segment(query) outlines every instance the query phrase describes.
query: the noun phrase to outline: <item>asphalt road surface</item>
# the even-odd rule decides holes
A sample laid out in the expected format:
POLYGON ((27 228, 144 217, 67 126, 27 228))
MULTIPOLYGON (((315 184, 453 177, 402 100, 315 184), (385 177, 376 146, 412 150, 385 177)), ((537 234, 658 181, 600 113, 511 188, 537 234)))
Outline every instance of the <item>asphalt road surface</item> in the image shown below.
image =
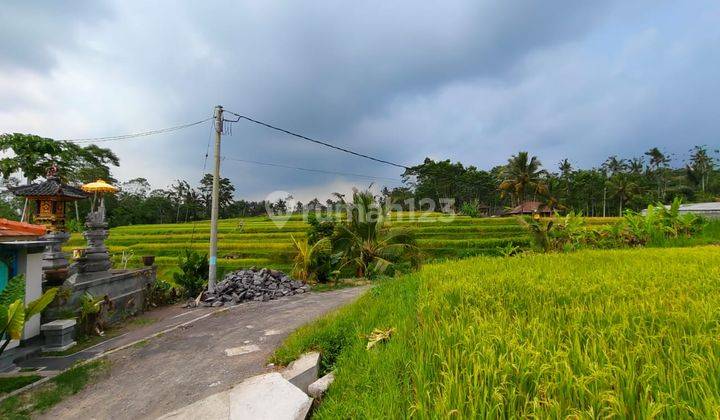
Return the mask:
MULTIPOLYGON (((228 389, 247 378, 268 371, 267 360, 277 346, 294 330, 319 316, 354 300, 368 288, 356 287, 320 293, 308 293, 266 302, 249 302, 233 307, 229 310, 209 316, 183 327, 116 352, 108 356, 111 363, 110 373, 75 395, 67 398, 44 414, 40 418, 127 419, 154 418, 185 406, 210 395, 228 389)), ((178 317, 186 316, 191 319, 200 313, 195 311, 178 317)))

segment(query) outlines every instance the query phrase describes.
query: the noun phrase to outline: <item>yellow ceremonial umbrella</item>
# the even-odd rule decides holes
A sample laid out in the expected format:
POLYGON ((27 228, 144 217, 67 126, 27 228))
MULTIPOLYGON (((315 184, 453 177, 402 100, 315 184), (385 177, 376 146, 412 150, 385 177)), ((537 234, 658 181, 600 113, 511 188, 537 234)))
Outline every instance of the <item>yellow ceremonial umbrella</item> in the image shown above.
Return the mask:
POLYGON ((92 205, 93 209, 95 204, 96 198, 98 193, 102 194, 105 193, 115 193, 119 191, 118 187, 112 185, 101 179, 99 179, 94 182, 88 183, 81 186, 81 189, 85 191, 90 193, 94 193, 93 201, 92 205))
POLYGON ((120 190, 119 188, 112 185, 101 179, 99 179, 94 182, 82 185, 82 190, 92 193, 114 193, 120 190))

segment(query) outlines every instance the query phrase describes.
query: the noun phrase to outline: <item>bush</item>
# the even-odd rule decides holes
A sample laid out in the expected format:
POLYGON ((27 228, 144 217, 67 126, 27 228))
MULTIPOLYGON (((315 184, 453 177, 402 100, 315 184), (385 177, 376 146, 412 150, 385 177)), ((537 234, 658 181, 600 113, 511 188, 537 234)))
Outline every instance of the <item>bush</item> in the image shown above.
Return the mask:
POLYGON ((464 215, 475 218, 479 217, 480 213, 478 209, 478 202, 479 201, 475 200, 471 202, 465 202, 462 204, 460 212, 464 215))
POLYGON ((80 305, 78 309, 79 315, 79 323, 81 335, 103 335, 107 322, 110 317, 110 312, 114 309, 114 305, 107 295, 95 297, 89 292, 85 292, 80 299, 80 305))
POLYGON ((148 285, 144 302, 144 309, 147 310, 154 307, 163 306, 173 303, 178 300, 181 294, 172 284, 161 279, 157 279, 153 284, 148 285))
POLYGON ((298 240, 292 237, 293 242, 296 252, 292 272, 292 276, 297 279, 305 281, 316 281, 322 283, 326 283, 335 273, 342 256, 342 253, 333 253, 331 242, 328 238, 324 238, 316 243, 312 244, 306 241, 298 240))
POLYGON ((313 213, 308 213, 308 220, 309 228, 307 232, 308 243, 311 245, 316 243, 325 238, 331 237, 334 231, 336 224, 336 220, 318 220, 317 216, 313 213))
POLYGON ((179 259, 179 267, 182 272, 173 274, 174 282, 182 288, 183 296, 187 298, 193 298, 197 296, 204 290, 207 285, 208 278, 209 264, 207 254, 202 254, 190 249, 186 249, 179 259))

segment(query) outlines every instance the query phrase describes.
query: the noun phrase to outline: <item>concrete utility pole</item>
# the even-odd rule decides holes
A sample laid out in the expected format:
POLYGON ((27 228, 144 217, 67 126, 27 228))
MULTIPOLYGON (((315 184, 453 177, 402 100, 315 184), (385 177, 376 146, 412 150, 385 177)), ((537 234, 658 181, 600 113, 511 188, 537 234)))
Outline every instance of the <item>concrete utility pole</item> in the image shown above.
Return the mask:
POLYGON ((215 130, 216 134, 214 148, 214 167, 212 196, 211 221, 209 263, 208 291, 213 293, 215 289, 217 270, 217 245, 219 206, 220 165, 220 154, 221 136, 223 129, 223 107, 219 105, 214 109, 215 123, 215 130))

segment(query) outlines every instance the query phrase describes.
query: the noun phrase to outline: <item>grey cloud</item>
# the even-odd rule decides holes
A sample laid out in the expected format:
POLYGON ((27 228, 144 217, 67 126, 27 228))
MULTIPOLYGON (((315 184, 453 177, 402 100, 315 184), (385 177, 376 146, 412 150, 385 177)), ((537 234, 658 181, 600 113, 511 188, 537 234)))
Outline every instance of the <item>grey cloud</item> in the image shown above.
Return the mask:
MULTIPOLYGON (((98 48, 82 48, 71 38, 40 42, 37 46, 64 54, 64 72, 85 68, 105 100, 112 100, 114 90, 143 94, 122 96, 126 103, 97 103, 91 97, 58 97, 53 110, 57 118, 88 111, 86 130, 76 136, 103 135, 177 124, 209 115, 214 104, 361 151, 405 164, 415 164, 425 157, 450 158, 489 169, 520 149, 530 149, 552 167, 562 156, 584 165, 597 165, 609 154, 636 154, 652 144, 684 151, 686 142, 706 143, 717 130, 718 89, 712 72, 719 65, 717 13, 706 13, 713 3, 690 7, 674 2, 475 2, 459 0, 432 4, 425 2, 248 2, 238 3, 116 2, 105 11, 113 18, 102 25, 85 25, 84 32, 98 48)), ((339 154, 241 121, 224 141, 223 154, 239 158, 383 176, 399 176, 399 170, 339 154)), ((147 174, 159 187, 177 177, 199 178, 210 129, 197 127, 160 139, 148 140, 140 146, 113 144, 123 159, 122 175, 147 174)), ((274 189, 322 190, 338 180, 335 176, 303 173, 225 162, 223 169, 243 196, 257 198, 274 189)), ((29 104, 0 106, 0 110, 16 108, 17 115, 29 112, 29 104)), ((34 60, 11 55, 19 63, 34 60)), ((52 24, 76 25, 75 19, 52 24)), ((344 182, 367 183, 347 177, 344 182)))
POLYGON ((55 63, 55 53, 75 46, 77 42, 76 35, 77 26, 84 23, 99 23, 106 18, 107 10, 100 1, 90 0, 66 1, 55 1, 47 0, 41 1, 5 0, 2 4, 0 14, 0 68, 13 69, 32 69, 33 71, 44 72, 50 71, 55 63))

